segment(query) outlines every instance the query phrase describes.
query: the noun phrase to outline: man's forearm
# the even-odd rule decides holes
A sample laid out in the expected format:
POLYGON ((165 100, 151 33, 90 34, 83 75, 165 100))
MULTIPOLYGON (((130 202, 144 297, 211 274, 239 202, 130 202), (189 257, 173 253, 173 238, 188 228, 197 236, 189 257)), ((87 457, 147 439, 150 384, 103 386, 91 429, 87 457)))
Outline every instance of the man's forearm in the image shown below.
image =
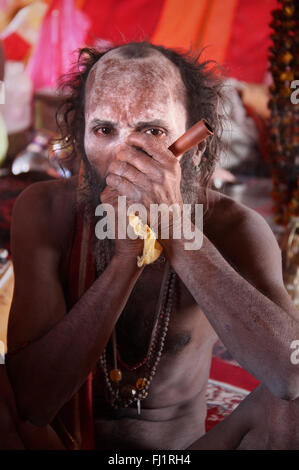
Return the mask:
POLYGON ((202 247, 198 250, 189 251, 184 249, 184 244, 189 240, 162 240, 168 259, 205 314, 220 338, 239 362, 244 367, 262 382, 268 386, 273 393, 283 398, 286 393, 284 389, 282 373, 287 377, 290 370, 295 367, 290 363, 290 345, 292 340, 299 337, 299 331, 298 324, 293 317, 260 292, 233 269, 204 234, 202 247))
POLYGON ((84 382, 105 348, 115 324, 124 307, 131 292, 142 270, 136 266, 136 259, 126 260, 122 258, 113 257, 106 269, 62 320, 46 334, 9 358, 7 362, 8 371, 14 388, 20 413, 26 418, 41 426, 50 422, 57 412, 72 396, 75 392, 84 382))

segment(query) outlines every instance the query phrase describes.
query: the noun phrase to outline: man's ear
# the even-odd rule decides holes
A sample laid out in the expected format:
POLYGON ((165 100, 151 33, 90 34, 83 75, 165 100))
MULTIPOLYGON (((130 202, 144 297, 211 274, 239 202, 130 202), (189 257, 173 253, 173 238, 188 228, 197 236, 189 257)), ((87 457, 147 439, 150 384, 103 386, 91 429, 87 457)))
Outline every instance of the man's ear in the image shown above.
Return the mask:
POLYGON ((195 152, 194 153, 192 158, 194 166, 198 166, 200 163, 203 155, 206 149, 207 144, 206 140, 205 140, 198 144, 195 152))

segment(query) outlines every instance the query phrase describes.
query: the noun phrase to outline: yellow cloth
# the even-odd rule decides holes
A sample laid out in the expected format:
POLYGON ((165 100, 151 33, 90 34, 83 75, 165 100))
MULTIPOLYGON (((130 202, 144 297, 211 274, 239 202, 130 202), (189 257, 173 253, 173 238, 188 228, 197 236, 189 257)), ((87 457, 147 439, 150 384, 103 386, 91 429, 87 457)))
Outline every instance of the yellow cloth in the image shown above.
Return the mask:
POLYGON ((144 240, 144 245, 143 252, 142 256, 137 256, 137 263, 138 267, 142 267, 144 265, 153 263, 160 255, 163 249, 159 242, 157 241, 154 233, 148 225, 142 223, 139 217, 133 214, 129 214, 129 222, 134 230, 135 234, 144 240))
POLYGON ((0 354, 3 354, 3 344, 4 346, 4 351, 6 354, 7 348, 7 328, 10 308, 12 300, 14 285, 14 277, 12 261, 10 260, 3 265, 0 265, 0 343, 0 354))
MULTIPOLYGON (((0 112, 0 165, 1 165, 6 155, 8 148, 8 138, 5 126, 4 121, 0 112)), ((0 92, 1 94, 1 89, 0 92)))

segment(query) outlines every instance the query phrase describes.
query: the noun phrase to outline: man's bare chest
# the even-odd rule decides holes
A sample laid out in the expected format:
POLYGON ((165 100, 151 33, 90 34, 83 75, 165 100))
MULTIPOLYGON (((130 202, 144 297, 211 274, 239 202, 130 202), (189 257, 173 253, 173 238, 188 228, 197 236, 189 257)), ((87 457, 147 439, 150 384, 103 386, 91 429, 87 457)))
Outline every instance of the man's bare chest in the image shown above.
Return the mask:
POLYGON ((146 267, 136 283, 124 309, 120 316, 115 329, 119 354, 122 360, 130 364, 134 364, 145 358, 151 346, 152 339, 157 329, 165 332, 165 340, 162 353, 167 354, 174 358, 193 343, 199 344, 209 338, 213 332, 197 303, 176 274, 172 280, 172 289, 167 289, 163 283, 164 272, 166 268, 165 263, 157 262, 152 265, 146 267), (167 326, 163 310, 169 309, 169 320, 167 326))
MULTIPOLYGON (((154 330, 156 326, 155 319, 157 303, 163 278, 164 265, 158 263, 145 269, 136 284, 116 325, 117 366, 121 371, 122 377, 119 387, 121 395, 124 389, 137 386, 138 380, 144 377, 150 382, 147 399, 141 400, 142 416, 146 419, 170 419, 176 407, 182 402, 189 401, 202 392, 207 380, 212 348, 216 337, 214 332, 203 313, 181 281, 177 277, 175 285, 176 291, 164 344, 161 350, 160 360, 156 363, 159 344, 154 348, 153 361, 156 367, 152 368, 150 360, 139 366, 149 354, 154 330)), ((110 416, 111 410, 111 392, 107 386, 107 378, 101 361, 99 360, 94 377, 94 395, 96 416, 110 416)), ((111 338, 106 348, 106 367, 108 375, 114 367, 114 360, 113 341, 111 338)), ((117 410, 117 416, 127 417, 136 416, 138 406, 134 403, 128 408, 121 408, 117 410)), ((160 330, 165 327, 162 320, 160 330)))

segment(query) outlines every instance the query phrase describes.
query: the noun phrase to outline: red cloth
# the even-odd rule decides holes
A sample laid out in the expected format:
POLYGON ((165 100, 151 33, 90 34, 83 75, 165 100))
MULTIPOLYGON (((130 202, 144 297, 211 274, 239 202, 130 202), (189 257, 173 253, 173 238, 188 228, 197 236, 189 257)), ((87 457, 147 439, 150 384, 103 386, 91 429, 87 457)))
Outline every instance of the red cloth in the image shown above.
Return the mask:
POLYGON ((259 381, 245 370, 239 366, 234 365, 219 358, 213 357, 210 373, 210 378, 222 382, 227 383, 230 385, 244 389, 248 391, 251 391, 255 389, 259 383, 259 381))
POLYGON ((208 431, 234 411, 237 406, 245 399, 247 395, 259 385, 259 381, 242 368, 218 357, 213 357, 210 373, 210 378, 207 387, 207 391, 206 395, 207 403, 206 431, 208 431))
POLYGON ((17 61, 22 61, 26 56, 31 49, 31 45, 23 38, 19 34, 14 32, 2 39, 2 42, 4 50, 6 60, 17 61))
POLYGON ((92 21, 92 25, 87 39, 89 44, 93 44, 95 39, 103 39, 118 44, 136 40, 150 40, 158 21, 164 0, 129 0, 110 0, 98 3, 98 0, 86 0, 81 8, 89 17, 92 21))
MULTIPOLYGON (((197 51, 204 45, 208 46, 204 56, 210 59, 214 59, 227 67, 227 75, 248 82, 263 82, 267 68, 268 56, 268 50, 271 43, 269 25, 271 18, 271 11, 278 7, 278 0, 189 0, 185 2, 178 0, 108 0, 101 2, 94 0, 81 0, 76 2, 81 10, 88 15, 91 24, 86 42, 93 46, 96 39, 101 39, 112 43, 119 44, 135 40, 152 40, 156 44, 160 43, 169 47, 188 48, 191 44, 197 51)), ((24 60, 31 47, 23 38, 14 33, 3 41, 7 59, 24 60)), ((63 72, 63 66, 66 62, 64 57, 62 64, 58 64, 57 51, 51 57, 55 59, 51 67, 58 67, 63 72)), ((41 58, 45 42, 42 37, 41 44, 41 58)), ((47 73, 49 67, 44 67, 47 73)), ((47 38, 49 43, 49 34, 47 38)), ((75 47, 80 45, 76 43, 75 47)))
POLYGON ((269 24, 271 20, 271 11, 276 8, 278 4, 277 0, 239 0, 232 26, 231 35, 228 45, 225 63, 227 70, 227 75, 246 82, 257 83, 262 83, 266 74, 270 44, 271 44, 269 24))
POLYGON ((88 15, 92 24, 88 37, 88 44, 94 44, 94 40, 98 38, 118 44, 135 40, 151 40, 156 44, 160 44, 170 47, 189 49, 191 43, 195 50, 199 50, 202 46, 207 45, 205 57, 215 60, 227 67, 227 76, 248 82, 263 82, 267 68, 268 56, 268 50, 271 42, 269 25, 271 18, 271 11, 277 7, 279 0, 189 0, 185 2, 178 0, 115 0, 107 0, 99 5, 97 0, 84 0, 81 9, 88 15))

